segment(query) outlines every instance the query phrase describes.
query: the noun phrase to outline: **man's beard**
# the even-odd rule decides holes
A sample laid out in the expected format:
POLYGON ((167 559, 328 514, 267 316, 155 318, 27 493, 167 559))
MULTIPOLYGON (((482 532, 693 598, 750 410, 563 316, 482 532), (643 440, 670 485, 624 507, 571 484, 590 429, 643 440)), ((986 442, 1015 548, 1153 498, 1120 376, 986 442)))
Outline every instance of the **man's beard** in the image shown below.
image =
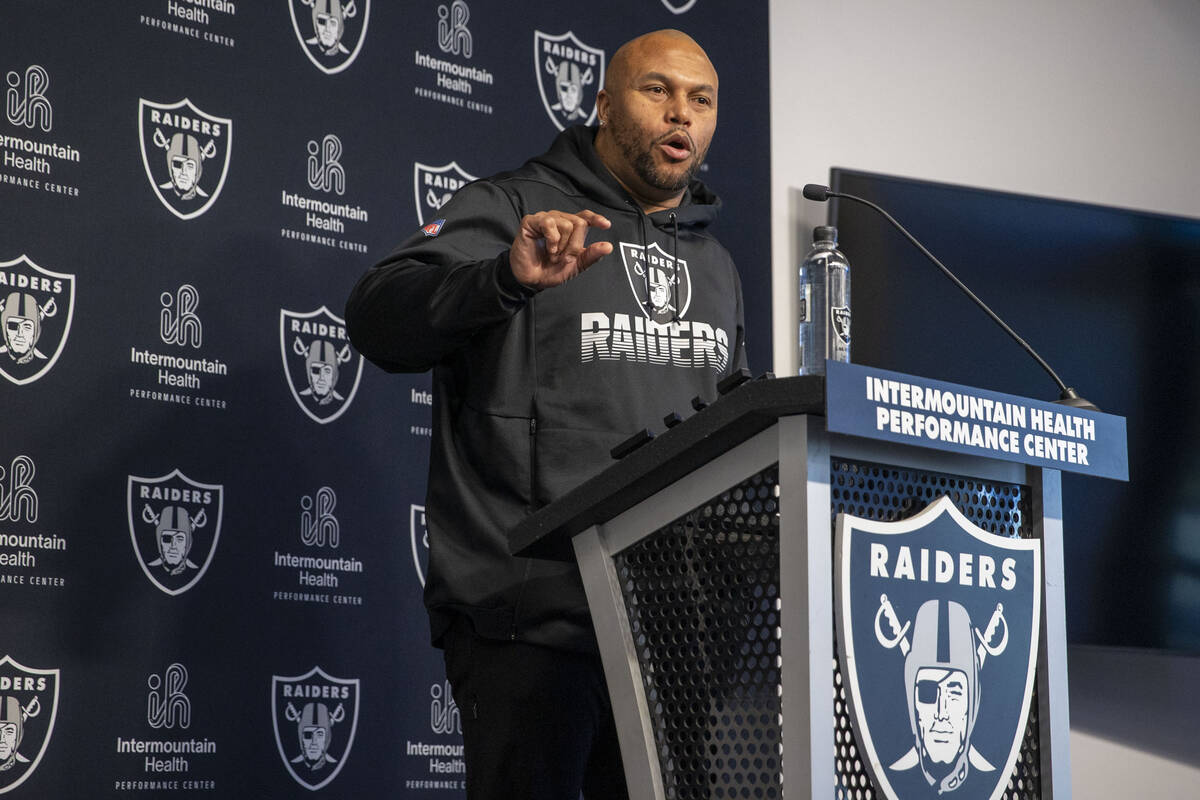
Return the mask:
POLYGON ((654 159, 653 149, 658 145, 653 140, 648 147, 644 147, 636 127, 619 124, 613 124, 614 140, 625 158, 633 167, 638 176, 649 185, 660 190, 670 192, 680 192, 689 185, 703 160, 703 155, 694 149, 685 170, 677 176, 673 176, 660 169, 654 159))

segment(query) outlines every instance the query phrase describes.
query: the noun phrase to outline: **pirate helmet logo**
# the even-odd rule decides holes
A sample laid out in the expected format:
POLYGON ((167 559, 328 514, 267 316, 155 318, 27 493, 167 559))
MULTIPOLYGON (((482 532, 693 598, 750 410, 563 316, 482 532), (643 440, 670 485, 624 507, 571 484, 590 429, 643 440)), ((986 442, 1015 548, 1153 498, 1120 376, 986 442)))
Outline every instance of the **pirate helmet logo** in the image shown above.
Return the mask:
POLYGON ((1040 616, 1040 553, 1037 540, 1016 540, 987 533, 970 522, 944 496, 919 514, 896 523, 882 523, 839 514, 837 530, 839 653, 852 716, 871 773, 884 798, 939 798, 970 785, 962 796, 997 798, 1003 793, 1019 753, 1031 700, 1040 616))
POLYGON ((648 320, 662 324, 681 319, 690 307, 691 285, 687 261, 669 256, 656 242, 646 247, 621 241, 620 248, 628 282, 639 307, 648 320))
POLYGON ((319 790, 332 781, 344 766, 354 741, 357 725, 360 691, 360 680, 335 678, 316 666, 307 673, 293 677, 272 676, 272 715, 278 752, 287 770, 298 783, 310 790, 319 790))
POLYGON ((190 220, 206 212, 215 202, 223 187, 228 173, 232 140, 232 120, 207 114, 186 98, 173 104, 165 104, 139 99, 139 131, 143 165, 152 188, 161 203, 180 219, 190 220))
POLYGON ((48 746, 57 716, 59 688, 59 669, 44 670, 25 667, 7 655, 0 660, 0 705, 0 795, 19 786, 31 776, 36 769, 48 746))
POLYGON ((318 423, 325 424, 341 416, 349 406, 355 396, 362 374, 363 358, 351 348, 345 327, 345 321, 323 306, 315 311, 301 313, 280 309, 280 343, 284 372, 293 398, 306 415, 318 423))
POLYGON ((414 191, 418 222, 424 226, 427 212, 430 219, 434 218, 459 188, 477 179, 465 171, 453 161, 441 167, 432 167, 418 162, 414 162, 414 191))
POLYGON ((370 0, 289 0, 289 10, 297 40, 311 62, 325 74, 335 74, 349 67, 361 50, 365 37, 370 14, 370 0))
POLYGON ((69 333, 74 309, 75 275, 55 272, 41 268, 24 255, 14 260, 0 263, 0 375, 17 385, 31 383, 46 374, 54 365, 62 351, 69 333))
POLYGON ((547 113, 560 131, 573 124, 593 124, 596 116, 595 96, 604 83, 605 54, 603 50, 586 45, 571 32, 558 35, 551 35, 534 30, 534 65, 540 94, 547 113))
POLYGON ((174 596, 190 589, 203 577, 215 553, 220 533, 223 503, 223 486, 195 482, 177 469, 157 479, 129 476, 127 494, 128 522, 135 555, 146 577, 163 592, 174 596))

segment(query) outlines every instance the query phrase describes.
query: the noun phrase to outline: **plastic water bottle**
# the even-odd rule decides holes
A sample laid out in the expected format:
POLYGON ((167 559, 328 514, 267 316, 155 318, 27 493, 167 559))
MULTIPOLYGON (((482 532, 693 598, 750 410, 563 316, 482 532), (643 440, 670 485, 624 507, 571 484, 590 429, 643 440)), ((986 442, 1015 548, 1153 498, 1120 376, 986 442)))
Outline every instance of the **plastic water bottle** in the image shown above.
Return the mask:
POLYGON ((850 265, 844 254, 837 249, 837 229, 831 226, 818 226, 813 231, 813 246, 799 267, 799 375, 824 375, 826 358, 849 363, 851 338, 850 283, 850 265))

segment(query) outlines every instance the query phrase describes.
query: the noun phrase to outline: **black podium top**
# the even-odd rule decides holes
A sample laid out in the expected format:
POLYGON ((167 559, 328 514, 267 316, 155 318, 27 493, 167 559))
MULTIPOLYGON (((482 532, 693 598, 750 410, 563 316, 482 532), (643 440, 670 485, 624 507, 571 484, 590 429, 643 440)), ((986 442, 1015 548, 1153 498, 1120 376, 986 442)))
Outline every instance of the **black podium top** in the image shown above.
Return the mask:
POLYGON ((509 549, 514 555, 569 561, 575 560, 570 538, 593 525, 605 522, 773 424, 779 417, 800 414, 824 414, 824 377, 806 376, 752 380, 740 385, 682 423, 672 427, 527 518, 509 532, 509 549))

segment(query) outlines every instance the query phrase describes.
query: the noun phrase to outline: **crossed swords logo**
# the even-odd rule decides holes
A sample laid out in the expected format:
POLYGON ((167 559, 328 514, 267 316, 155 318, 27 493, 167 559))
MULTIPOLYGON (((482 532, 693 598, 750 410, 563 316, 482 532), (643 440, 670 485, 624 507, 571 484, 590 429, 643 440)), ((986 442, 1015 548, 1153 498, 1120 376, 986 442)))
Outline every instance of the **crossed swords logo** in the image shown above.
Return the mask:
MULTIPOLYGON (((875 616, 874 627, 877 639, 881 645, 887 649, 900 648, 902 656, 907 656, 911 646, 907 634, 911 624, 911 620, 901 625, 895 610, 885 593, 880 598, 880 606, 875 616), (892 635, 890 640, 882 631, 880 626, 881 620, 887 623, 892 635)), ((1007 647, 1009 636, 1008 624, 1003 614, 1003 603, 998 603, 985 630, 982 634, 977 627, 973 629, 979 643, 976 652, 980 669, 988 655, 995 657, 1001 655, 1007 647), (993 646, 996 630, 999 625, 1004 625, 1001 641, 993 646)))

